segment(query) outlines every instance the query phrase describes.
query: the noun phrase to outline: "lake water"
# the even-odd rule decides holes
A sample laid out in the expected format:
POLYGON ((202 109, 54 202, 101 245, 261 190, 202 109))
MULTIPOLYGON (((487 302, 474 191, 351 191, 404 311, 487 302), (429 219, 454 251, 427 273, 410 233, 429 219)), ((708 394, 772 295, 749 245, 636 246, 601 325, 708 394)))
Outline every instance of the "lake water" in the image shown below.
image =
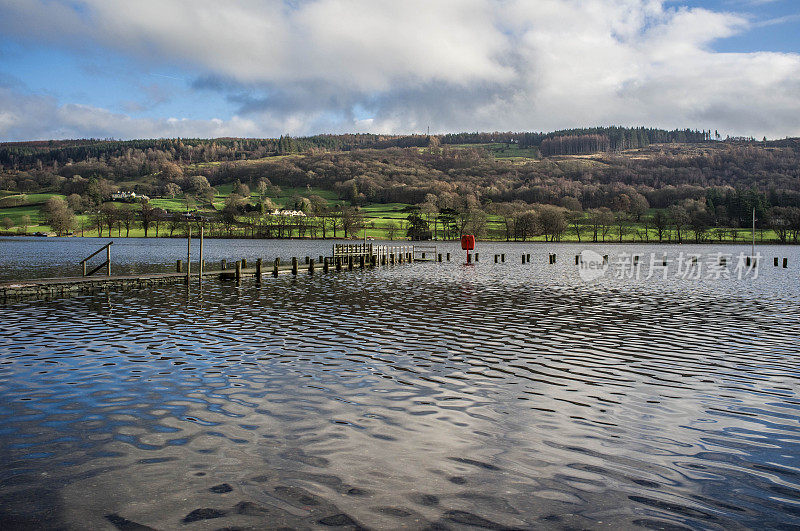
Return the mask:
MULTIPOLYGON (((420 263, 367 270, 232 283, 208 280, 201 286, 172 286, 3 305, 0 339, 0 528, 131 529, 397 528, 426 529, 537 529, 614 528, 681 529, 791 528, 800 522, 800 258, 797 247, 763 247, 757 275, 736 266, 745 246, 564 245, 479 243, 480 262, 467 266, 457 244, 447 243, 437 250, 454 254, 452 263, 420 263), (609 268, 599 279, 583 280, 573 257, 586 248, 609 256, 609 268), (773 267, 773 257, 788 257, 788 269, 773 267), (691 253, 698 253, 698 264, 679 270, 691 253), (631 253, 642 256, 638 269, 631 267, 631 253), (730 254, 722 270, 716 253, 730 254), (506 263, 494 264, 497 253, 506 253, 506 263), (531 264, 522 264, 521 253, 531 253, 531 264), (548 264, 548 253, 557 253, 556 265, 548 264)), ((0 269, 3 279, 77 273, 77 262, 107 241, 99 239, 0 239, 0 269)), ((331 242, 206 240, 207 260, 327 255, 331 242)), ((185 241, 122 239, 114 242, 115 271, 171 270, 185 252, 185 241)))

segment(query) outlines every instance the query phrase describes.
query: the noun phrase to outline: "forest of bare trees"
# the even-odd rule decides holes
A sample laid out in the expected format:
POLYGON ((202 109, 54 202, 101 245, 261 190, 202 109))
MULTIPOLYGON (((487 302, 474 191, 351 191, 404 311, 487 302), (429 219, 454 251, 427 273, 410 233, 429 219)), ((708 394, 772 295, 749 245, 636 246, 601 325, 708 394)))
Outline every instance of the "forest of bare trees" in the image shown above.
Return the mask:
MULTIPOLYGON (((796 241, 800 195, 800 141, 793 139, 771 142, 739 141, 712 141, 711 131, 665 131, 649 129, 599 128, 550 133, 537 137, 538 157, 507 159, 496 157, 485 145, 497 142, 530 143, 538 133, 467 133, 441 136, 324 135, 310 138, 110 141, 61 141, 0 144, 0 187, 12 201, 21 194, 62 193, 64 201, 46 205, 42 211, 54 227, 71 218, 65 212, 91 214, 91 224, 107 232, 127 233, 137 224, 149 233, 175 232, 167 214, 149 206, 109 206, 106 202, 113 192, 125 191, 152 197, 192 197, 195 202, 209 206, 219 186, 233 183, 234 190, 216 213, 217 234, 243 233, 254 236, 349 236, 361 226, 358 207, 378 203, 407 203, 434 237, 454 238, 464 231, 494 232, 493 237, 524 240, 536 235, 557 240, 566 234, 601 241, 607 238, 634 239, 644 225, 643 238, 704 241, 717 238, 737 239, 736 231, 747 227, 755 209, 760 230, 772 230, 780 241, 796 241), (328 201, 316 196, 301 198, 296 207, 310 214, 306 220, 279 220, 264 215, 275 207, 270 198, 281 188, 331 190, 348 208, 331 211, 328 201)), ((409 228, 397 226, 386 229, 402 235, 409 228)))

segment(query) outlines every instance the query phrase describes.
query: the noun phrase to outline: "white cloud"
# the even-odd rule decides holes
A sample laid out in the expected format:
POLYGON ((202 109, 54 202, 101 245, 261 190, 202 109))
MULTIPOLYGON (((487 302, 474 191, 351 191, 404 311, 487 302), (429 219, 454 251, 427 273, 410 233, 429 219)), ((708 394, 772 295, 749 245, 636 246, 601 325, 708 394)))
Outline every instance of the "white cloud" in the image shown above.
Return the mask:
POLYGON ((393 1, 319 0, 300 1, 292 8, 282 1, 142 0, 0 0, 0 32, 25 40, 86 50, 98 45, 136 58, 145 65, 178 67, 196 74, 199 88, 224 91, 240 108, 236 116, 225 121, 136 119, 95 108, 73 105, 58 106, 59 123, 44 116, 39 135, 54 136, 56 131, 95 136, 187 136, 307 134, 319 132, 354 131, 406 132, 431 130, 547 130, 576 126, 611 124, 708 128, 750 136, 800 135, 800 103, 797 98, 800 75, 800 55, 775 53, 716 54, 711 47, 714 41, 746 31, 753 24, 742 15, 676 7, 662 0, 488 0, 393 1))
MULTIPOLYGON (((252 120, 235 116, 228 120, 215 119, 205 120, 196 120, 181 118, 152 119, 131 117, 88 105, 74 104, 59 105, 53 98, 35 95, 26 95, 10 89, 0 87, 0 138, 11 140, 22 140, 68 138, 142 138, 187 137, 264 136, 266 132, 262 125, 252 120)), ((265 127, 283 127, 281 123, 263 123, 265 127)))

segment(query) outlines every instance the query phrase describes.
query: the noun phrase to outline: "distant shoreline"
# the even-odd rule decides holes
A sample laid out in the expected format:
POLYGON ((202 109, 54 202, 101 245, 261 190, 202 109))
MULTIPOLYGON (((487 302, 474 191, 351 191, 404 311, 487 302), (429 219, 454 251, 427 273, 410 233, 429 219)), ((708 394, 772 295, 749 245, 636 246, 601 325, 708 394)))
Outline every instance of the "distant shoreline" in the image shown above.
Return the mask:
MULTIPOLYGON (((707 241, 698 242, 687 240, 681 242, 673 241, 644 241, 636 240, 610 241, 587 241, 567 240, 555 241, 533 240, 513 240, 475 239, 479 243, 508 244, 579 245, 724 245, 753 245, 752 241, 735 240, 707 241)), ((187 236, 129 236, 82 236, 78 235, 66 236, 49 235, 45 237, 32 234, 0 233, 0 237, 21 237, 51 239, 106 239, 110 238, 125 240, 185 240, 187 236)), ((251 240, 274 241, 325 241, 363 243, 363 238, 331 238, 259 238, 235 236, 204 236, 205 239, 220 240, 251 240)), ((397 239, 393 240, 377 239, 369 239, 366 243, 416 244, 458 243, 459 239, 445 240, 419 240, 397 239)), ((767 240, 761 241, 757 239, 754 245, 780 245, 791 246, 800 245, 800 242, 781 242, 777 240, 767 240)), ((199 239, 199 235, 193 233, 192 240, 199 239)))

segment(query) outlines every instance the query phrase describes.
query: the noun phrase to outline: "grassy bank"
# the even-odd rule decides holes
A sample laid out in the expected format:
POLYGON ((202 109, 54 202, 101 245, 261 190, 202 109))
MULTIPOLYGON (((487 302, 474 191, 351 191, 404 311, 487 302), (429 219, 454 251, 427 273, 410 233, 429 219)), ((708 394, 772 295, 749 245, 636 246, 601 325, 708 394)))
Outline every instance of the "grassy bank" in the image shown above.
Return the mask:
MULTIPOLYGON (((31 234, 37 232, 48 232, 52 229, 45 224, 42 211, 45 201, 52 197, 65 197, 54 193, 45 193, 22 195, 5 192, 0 194, 0 219, 6 223, 2 228, 3 234, 31 234), (26 217, 30 222, 25 226, 26 217)), ((357 231, 355 238, 363 238, 365 229, 367 238, 382 239, 406 239, 407 218, 414 208, 404 203, 373 203, 360 207, 364 226, 357 231)), ((285 188, 269 199, 281 209, 295 209, 299 200, 315 195, 324 198, 330 211, 347 205, 333 191, 313 188, 285 188)), ((596 241, 610 243, 659 243, 658 231, 640 222, 630 222, 624 227, 622 239, 616 226, 610 227, 603 238, 602 231, 596 241)), ((752 238, 752 230, 717 227, 706 232, 704 243, 749 243, 752 238)), ((595 241, 594 234, 588 215, 584 214, 580 222, 579 233, 572 224, 558 238, 559 242, 587 243, 595 241)), ((190 197, 189 205, 211 215, 221 210, 232 191, 233 184, 218 186, 213 200, 202 203, 190 197)), ((480 239, 492 241, 515 241, 513 237, 507 239, 505 223, 501 217, 487 214, 485 228, 480 239)), ((150 205, 171 212, 185 212, 187 207, 187 198, 183 195, 150 199, 150 205)), ((75 236, 97 237, 98 232, 87 213, 75 215, 75 236)), ((121 224, 112 231, 112 236, 144 237, 144 229, 137 223, 128 231, 121 224)), ((179 225, 172 227, 166 222, 161 222, 158 232, 159 237, 179 236, 185 234, 185 228, 179 225)), ((756 229, 756 243, 780 243, 778 236, 772 229, 756 229)), ((675 230, 662 232, 662 243, 675 243, 679 241, 675 230)), ((695 243, 694 233, 684 228, 681 239, 682 243, 695 243)), ((250 234, 248 230, 238 227, 230 232, 230 237, 246 237, 250 234)), ((228 237, 229 232, 209 227, 208 236, 228 237)), ((542 234, 527 238, 523 241, 546 241, 550 239, 542 234)), ((253 205, 262 199, 254 192, 249 199, 253 205)), ((320 218, 309 217, 306 222, 320 224, 320 218)), ((156 232, 154 224, 148 232, 148 237, 155 237, 156 232)), ((138 204, 120 205, 125 208, 140 209, 138 204)), ((326 230, 326 237, 331 237, 333 232, 330 228, 326 230)), ((344 232, 339 228, 336 235, 341 238, 344 232)), ((101 235, 109 236, 105 226, 101 235)), ((323 231, 317 230, 317 237, 321 237, 323 231)), ((647 215, 652 216, 655 212, 652 208, 647 215)), ((441 240, 441 225, 437 235, 441 240)), ((304 237, 312 236, 308 230, 304 237)), ((434 228, 431 222, 430 228, 433 233, 434 228)))

